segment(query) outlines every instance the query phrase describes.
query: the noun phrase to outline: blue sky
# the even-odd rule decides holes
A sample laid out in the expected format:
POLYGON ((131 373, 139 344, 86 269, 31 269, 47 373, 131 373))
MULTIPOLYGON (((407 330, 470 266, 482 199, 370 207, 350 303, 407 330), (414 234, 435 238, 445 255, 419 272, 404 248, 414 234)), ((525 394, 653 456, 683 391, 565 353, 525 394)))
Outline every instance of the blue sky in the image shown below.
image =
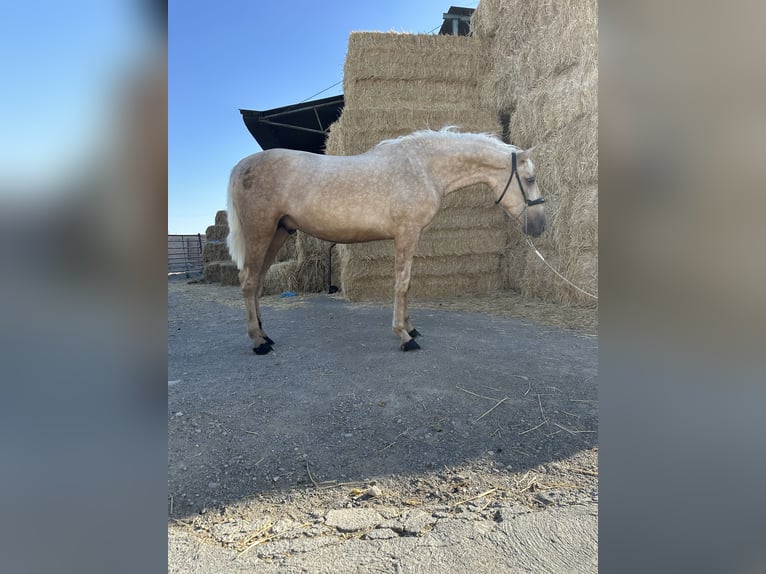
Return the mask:
MULTIPOLYGON (((170 1, 169 20, 168 233, 199 233, 213 223, 215 212, 226 207, 226 188, 230 170, 242 157, 261 150, 241 120, 240 108, 262 110, 297 103, 341 80, 349 32, 355 31, 387 31, 427 33, 442 25, 442 15, 452 4, 447 0, 394 0, 379 2, 352 0, 313 2, 307 0, 259 1, 170 1)), ((342 93, 342 83, 316 97, 327 97, 342 93)), ((478 0, 468 0, 454 5, 476 7, 478 0)))
POLYGON ((0 192, 4 197, 54 192, 63 179, 74 177, 94 156, 94 150, 103 149, 104 140, 110 137, 110 126, 114 125, 116 94, 120 84, 145 53, 153 31, 144 5, 134 0, 70 0, 63 2, 52 0, 35 0, 26 2, 5 2, 0 17, 0 67, 3 85, 0 95, 0 192))

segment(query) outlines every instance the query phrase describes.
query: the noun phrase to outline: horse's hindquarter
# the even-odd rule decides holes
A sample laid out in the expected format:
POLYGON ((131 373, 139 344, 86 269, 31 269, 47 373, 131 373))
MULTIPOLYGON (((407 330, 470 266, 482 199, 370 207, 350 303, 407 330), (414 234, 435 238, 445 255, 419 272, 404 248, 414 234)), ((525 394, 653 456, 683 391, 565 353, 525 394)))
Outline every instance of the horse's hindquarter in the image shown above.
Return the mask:
POLYGON ((291 164, 291 174, 284 179, 289 188, 284 190, 288 200, 284 210, 289 222, 298 229, 321 239, 342 243, 351 243, 394 238, 403 225, 426 226, 438 209, 440 203, 426 189, 425 184, 406 170, 406 166, 398 165, 370 153, 357 156, 325 156, 297 152, 291 164))

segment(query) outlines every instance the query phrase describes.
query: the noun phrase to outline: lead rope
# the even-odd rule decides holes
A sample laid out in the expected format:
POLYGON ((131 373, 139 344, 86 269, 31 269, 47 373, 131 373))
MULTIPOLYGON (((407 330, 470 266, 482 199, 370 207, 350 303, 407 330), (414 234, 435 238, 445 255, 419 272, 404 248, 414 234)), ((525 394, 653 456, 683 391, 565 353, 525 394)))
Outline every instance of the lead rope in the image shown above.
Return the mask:
MULTIPOLYGON (((574 284, 548 263, 544 257, 527 236, 524 233, 524 239, 529 246, 546 266, 552 271, 561 279, 576 290, 593 299, 598 300, 598 296, 588 292, 574 284)), ((527 210, 525 207, 524 212, 525 224, 523 229, 527 229, 527 210)))
POLYGON ((579 287, 566 278, 547 262, 543 256, 536 247, 532 244, 531 240, 527 237, 525 237, 526 242, 532 249, 544 264, 552 271, 561 279, 575 289, 580 292, 593 299, 598 300, 598 296, 592 294, 579 287))

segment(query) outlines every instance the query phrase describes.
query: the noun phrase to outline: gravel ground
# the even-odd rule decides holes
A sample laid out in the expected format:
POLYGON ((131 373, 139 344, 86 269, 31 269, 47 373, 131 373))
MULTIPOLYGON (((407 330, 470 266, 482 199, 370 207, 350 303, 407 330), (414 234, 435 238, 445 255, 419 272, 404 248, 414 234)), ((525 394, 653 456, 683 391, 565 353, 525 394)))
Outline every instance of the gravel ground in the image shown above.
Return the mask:
POLYGON ((401 353, 390 329, 391 305, 350 304, 338 296, 314 295, 263 299, 264 328, 276 342, 273 354, 255 357, 246 335, 244 307, 237 288, 172 281, 168 285, 169 572, 462 572, 474 569, 499 572, 597 572, 598 449, 597 444, 597 347, 594 312, 539 306, 545 324, 534 321, 536 304, 501 296, 410 305, 413 321, 422 334, 420 352, 401 353))

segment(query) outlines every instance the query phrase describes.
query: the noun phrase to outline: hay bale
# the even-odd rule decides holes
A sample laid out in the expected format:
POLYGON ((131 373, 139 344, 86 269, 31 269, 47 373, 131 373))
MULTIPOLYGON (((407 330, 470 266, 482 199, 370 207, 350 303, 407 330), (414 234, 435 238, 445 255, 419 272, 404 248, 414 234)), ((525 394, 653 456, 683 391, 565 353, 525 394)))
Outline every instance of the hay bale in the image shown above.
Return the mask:
MULTIPOLYGON (((459 257, 467 255, 498 254, 504 250, 507 244, 507 236, 505 228, 484 230, 470 229, 459 230, 451 229, 430 230, 422 235, 415 252, 415 258, 431 258, 449 256, 459 257)), ((342 246, 346 258, 354 258, 369 260, 382 258, 394 260, 394 242, 390 240, 383 240, 342 246)))
POLYGON ((324 289, 328 272, 329 249, 332 244, 299 231, 296 235, 296 257, 298 264, 296 268, 296 280, 293 290, 301 292, 319 292, 324 289))
POLYGON ((236 265, 233 261, 222 261, 224 262, 219 262, 220 278, 221 285, 230 286, 237 286, 240 284, 239 277, 239 271, 236 265))
POLYGON ((345 108, 341 117, 341 125, 336 137, 342 138, 340 144, 327 144, 333 146, 339 145, 347 155, 360 154, 377 145, 380 141, 405 135, 417 130, 427 129, 438 130, 449 125, 457 125, 463 131, 473 131, 499 134, 500 125, 496 114, 485 108, 467 107, 456 108, 452 107, 437 108, 417 107, 413 106, 408 108, 377 108, 357 109, 350 107, 345 108))
POLYGON ((216 226, 217 225, 228 226, 228 218, 226 210, 221 210, 216 213, 214 222, 216 226))
POLYGON ((523 94, 517 100, 509 128, 512 141, 519 142, 518 145, 532 145, 545 141, 554 133, 585 117, 597 117, 598 109, 598 70, 596 66, 589 67, 577 66, 568 72, 559 76, 542 81, 538 87, 523 94))
POLYGON ((512 48, 515 52, 530 41, 530 35, 536 31, 550 27, 558 14, 563 12, 573 17, 593 4, 593 0, 536 0, 531 2, 527 0, 481 0, 471 18, 471 32, 475 36, 492 40, 492 45, 497 46, 497 41, 502 41, 502 46, 512 48))
POLYGON ((226 241, 229 231, 228 225, 213 225, 207 227, 205 234, 207 242, 216 241, 226 241))
MULTIPOLYGON (((412 277, 419 276, 434 276, 471 275, 483 273, 497 273, 499 269, 501 253, 464 254, 457 255, 453 254, 441 256, 435 255, 427 256, 417 255, 413 258, 412 271, 412 277)), ((355 257, 346 261, 342 271, 345 285, 345 280, 350 279, 358 282, 377 277, 393 277, 394 271, 394 256, 378 257, 369 258, 355 257)))
POLYGON ((440 108, 422 106, 413 106, 406 108, 386 108, 382 107, 344 110, 342 117, 345 131, 359 136, 363 131, 375 131, 377 136, 372 140, 371 145, 356 153, 362 153, 382 140, 408 134, 414 131, 426 129, 437 130, 450 125, 456 125, 462 131, 477 131, 498 134, 499 126, 496 114, 486 108, 479 108, 469 105, 454 107, 445 106, 440 108))
POLYGON ((215 261, 205 265, 203 269, 203 277, 206 282, 215 283, 220 283, 223 285, 239 285, 239 271, 236 266, 232 261, 215 261))
POLYGON ((482 43, 475 38, 464 36, 386 33, 374 32, 354 32, 349 37, 347 55, 344 67, 344 93, 350 95, 351 100, 355 101, 355 84, 362 80, 384 79, 389 80, 434 80, 441 83, 477 81, 486 66, 486 59, 482 57, 482 43))
MULTIPOLYGON (((519 283, 520 289, 520 293, 526 297, 531 297, 543 300, 556 300, 555 296, 556 292, 555 290, 557 278, 542 262, 536 254, 525 245, 523 253, 524 266, 524 270, 519 283)), ((537 247, 544 255, 549 264, 557 270, 561 268, 562 259, 560 254, 552 250, 537 247)))
POLYGON ((330 243, 324 242, 328 244, 325 252, 316 254, 312 256, 305 256, 299 259, 296 271, 296 282, 294 288, 295 291, 304 292, 320 292, 324 290, 326 284, 328 272, 329 250, 330 243))
MULTIPOLYGON (((582 249, 572 248, 560 252, 561 267, 557 270, 572 283, 589 293, 598 296, 598 251, 594 249, 582 249)), ((569 305, 596 307, 598 301, 578 291, 556 277, 554 300, 569 305)))
POLYGON ((340 118, 331 124, 328 133, 328 135, 325 141, 324 150, 326 155, 350 155, 345 152, 343 144, 343 132, 342 121, 343 117, 341 113, 340 118))
POLYGON ((539 81, 562 73, 577 65, 587 68, 595 67, 597 63, 598 44, 597 25, 598 9, 596 0, 543 0, 532 2, 513 0, 509 2, 491 0, 486 2, 482 1, 475 12, 472 21, 472 33, 489 41, 492 66, 483 82, 490 98, 497 110, 513 110, 517 99, 537 87, 539 81))
POLYGON ((526 244, 520 242, 508 245, 502 255, 500 261, 501 289, 521 292, 526 268, 526 244))
POLYGON ((597 0, 580 0, 556 3, 557 13, 547 26, 541 28, 518 50, 518 79, 516 93, 523 94, 536 88, 539 81, 559 75, 577 66, 587 69, 597 68, 598 62, 598 17, 597 0))
MULTIPOLYGON (((524 296, 547 301, 553 301, 567 305, 596 306, 596 300, 578 291, 561 279, 543 263, 534 251, 525 246, 525 250, 517 251, 515 255, 518 259, 510 266, 505 267, 504 272, 515 274, 505 278, 505 285, 511 285, 524 296)), ((547 262, 562 275, 578 287, 597 296, 598 292, 598 254, 596 249, 566 249, 562 251, 547 250, 537 247, 547 262)))
POLYGON ((484 206, 474 207, 448 207, 442 206, 426 230, 426 234, 436 230, 455 230, 472 229, 476 230, 493 229, 504 229, 508 217, 502 209, 493 205, 493 201, 488 201, 484 206))
POLYGON ((207 263, 203 267, 203 277, 206 282, 211 283, 216 283, 220 282, 221 274, 221 263, 223 263, 219 261, 207 263))
POLYGON ((573 249, 582 250, 598 248, 598 186, 590 185, 577 189, 572 189, 561 197, 555 225, 551 227, 552 239, 552 244, 556 250, 573 249))
POLYGON ((296 234, 290 235, 278 253, 275 262, 282 262, 297 259, 297 232, 296 234))
MULTIPOLYGON (((489 243, 481 238, 468 245, 446 242, 436 235, 430 243, 427 239, 420 244, 413 260, 411 290, 415 289, 420 296, 427 296, 429 286, 435 288, 431 296, 458 295, 466 291, 470 277, 490 275, 496 278, 490 282, 485 280, 478 282, 473 289, 477 289, 482 285, 491 285, 492 289, 498 289, 502 283, 500 272, 501 259, 506 241, 505 233, 500 229, 494 233, 494 243, 489 243), (465 278, 457 283, 452 282, 453 277, 465 278), (435 278, 445 278, 446 284, 442 284, 435 278), (467 253, 466 249, 476 249, 475 253, 467 253)), ((362 244, 338 246, 341 259, 341 280, 344 294, 349 300, 384 299, 390 296, 394 272, 393 241, 381 241, 362 244)), ((464 231, 464 238, 474 234, 464 231)))
MULTIPOLYGON (((411 298, 430 299, 461 296, 468 294, 478 294, 492 292, 501 288, 500 275, 496 272, 469 275, 413 276, 409 294, 411 298)), ((344 281, 344 296, 351 302, 368 301, 392 301, 394 293, 393 273, 390 277, 380 277, 354 285, 349 291, 345 291, 346 284, 344 281)))
MULTIPOLYGON (((262 295, 278 294, 288 290, 296 291, 300 289, 301 282, 297 276, 298 262, 293 260, 273 264, 268 270, 264 280, 262 295)), ((204 277, 206 281, 231 286, 239 286, 239 271, 234 263, 230 261, 217 261, 206 265, 204 269, 204 277)))
POLYGON ((548 190, 555 187, 555 193, 567 192, 567 190, 588 185, 598 185, 598 116, 593 114, 581 118, 566 127, 551 134, 547 140, 541 144, 536 155, 536 171, 541 181, 545 183, 548 190))
POLYGON ((423 101, 422 95, 426 93, 430 95, 426 104, 430 107, 440 108, 445 106, 454 107, 465 107, 467 103, 476 100, 478 84, 475 80, 458 82, 441 78, 417 79, 394 79, 382 78, 360 79, 353 78, 346 81, 345 97, 354 103, 354 109, 363 109, 380 107, 381 103, 380 93, 385 93, 385 106, 391 109, 400 109, 408 107, 412 102, 423 101))
POLYGON ((296 291, 296 273, 298 262, 294 260, 291 261, 285 261, 273 264, 267 272, 265 277, 262 291, 262 295, 269 295, 278 294, 287 291, 296 291))
POLYGON ((481 0, 472 15, 470 24, 471 32, 474 36, 493 40, 496 35, 501 22, 506 22, 507 18, 503 17, 503 12, 508 8, 511 3, 506 0, 481 0))
POLYGON ((319 239, 301 231, 297 231, 295 235, 296 247, 296 253, 297 259, 301 259, 305 257, 309 257, 313 255, 328 253, 330 243, 319 239))
POLYGON ((342 116, 331 129, 326 146, 327 153, 335 155, 352 155, 366 151, 382 140, 407 134, 418 129, 440 129, 447 125, 459 125, 467 130, 500 133, 496 114, 485 106, 476 105, 480 98, 479 82, 487 67, 486 48, 481 40, 468 37, 359 32, 350 34, 344 73, 345 106, 342 116))
MULTIPOLYGON (((300 288, 302 284, 298 275, 298 261, 291 260, 273 264, 268 270, 264 280, 262 295, 269 295, 281 293, 285 291, 306 291, 300 288)), ((234 263, 230 261, 218 261, 206 265, 204 271, 205 280, 209 282, 219 282, 223 285, 234 286, 239 286, 239 271, 234 263)))
POLYGON ((203 263, 205 263, 230 260, 231 258, 226 243, 219 241, 212 241, 206 243, 203 249, 203 263))

